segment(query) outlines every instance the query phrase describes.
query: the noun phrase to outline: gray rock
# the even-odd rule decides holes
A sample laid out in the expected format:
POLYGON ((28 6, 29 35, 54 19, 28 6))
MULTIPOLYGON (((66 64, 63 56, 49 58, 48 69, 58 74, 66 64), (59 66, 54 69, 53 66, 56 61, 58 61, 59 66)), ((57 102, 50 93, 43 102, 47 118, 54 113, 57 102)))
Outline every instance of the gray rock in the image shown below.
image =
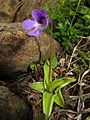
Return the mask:
POLYGON ((9 89, 3 86, 0 86, 0 120, 32 120, 32 113, 31 109, 23 100, 16 96, 12 93, 9 91, 9 89))

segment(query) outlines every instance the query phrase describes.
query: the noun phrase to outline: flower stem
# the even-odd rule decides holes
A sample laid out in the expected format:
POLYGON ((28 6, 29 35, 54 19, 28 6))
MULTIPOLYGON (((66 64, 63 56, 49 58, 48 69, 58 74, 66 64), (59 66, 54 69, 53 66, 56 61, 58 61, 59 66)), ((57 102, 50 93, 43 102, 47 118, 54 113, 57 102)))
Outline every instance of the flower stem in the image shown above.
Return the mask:
MULTIPOLYGON (((50 64, 49 69, 49 74, 48 79, 51 84, 52 80, 52 64, 51 66, 52 60, 52 41, 51 39, 50 51, 50 59, 49 66, 50 64)), ((51 38, 52 36, 52 21, 51 23, 51 38)))

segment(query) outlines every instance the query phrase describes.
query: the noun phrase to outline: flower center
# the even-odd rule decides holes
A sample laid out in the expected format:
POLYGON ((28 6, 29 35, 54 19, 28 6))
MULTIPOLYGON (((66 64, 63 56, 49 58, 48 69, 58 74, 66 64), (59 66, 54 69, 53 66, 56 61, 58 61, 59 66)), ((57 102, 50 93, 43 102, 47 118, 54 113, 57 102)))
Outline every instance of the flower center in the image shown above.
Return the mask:
POLYGON ((39 24, 46 25, 46 18, 44 17, 40 17, 39 20, 37 20, 39 24))

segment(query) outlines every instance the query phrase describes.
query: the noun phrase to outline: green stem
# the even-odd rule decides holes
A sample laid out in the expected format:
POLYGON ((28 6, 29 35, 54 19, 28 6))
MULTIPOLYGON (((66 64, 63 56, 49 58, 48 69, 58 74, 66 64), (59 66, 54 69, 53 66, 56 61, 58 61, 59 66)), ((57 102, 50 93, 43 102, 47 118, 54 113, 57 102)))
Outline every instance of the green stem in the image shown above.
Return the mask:
MULTIPOLYGON (((52 57, 52 41, 51 39, 50 51, 50 59, 49 66, 50 64, 49 69, 49 74, 48 79, 51 84, 52 81, 52 66, 51 65, 52 59, 51 55, 52 57)), ((51 38, 52 36, 52 21, 51 23, 51 38)))
POLYGON ((71 28, 76 15, 76 14, 81 2, 81 0, 79 0, 77 6, 76 10, 71 22, 70 27, 71 28))

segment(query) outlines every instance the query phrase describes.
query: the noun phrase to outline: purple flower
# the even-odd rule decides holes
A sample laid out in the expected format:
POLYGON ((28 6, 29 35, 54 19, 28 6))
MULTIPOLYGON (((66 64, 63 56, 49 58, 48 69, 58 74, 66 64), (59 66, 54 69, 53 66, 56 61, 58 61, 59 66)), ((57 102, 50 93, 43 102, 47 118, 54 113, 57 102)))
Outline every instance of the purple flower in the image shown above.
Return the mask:
POLYGON ((43 32, 48 26, 50 22, 50 20, 48 16, 46 15, 46 11, 44 9, 38 10, 39 9, 34 9, 33 11, 32 9, 32 14, 33 20, 29 19, 24 20, 22 24, 23 29, 28 31, 28 35, 31 36, 35 36, 36 37, 40 36, 43 32))

